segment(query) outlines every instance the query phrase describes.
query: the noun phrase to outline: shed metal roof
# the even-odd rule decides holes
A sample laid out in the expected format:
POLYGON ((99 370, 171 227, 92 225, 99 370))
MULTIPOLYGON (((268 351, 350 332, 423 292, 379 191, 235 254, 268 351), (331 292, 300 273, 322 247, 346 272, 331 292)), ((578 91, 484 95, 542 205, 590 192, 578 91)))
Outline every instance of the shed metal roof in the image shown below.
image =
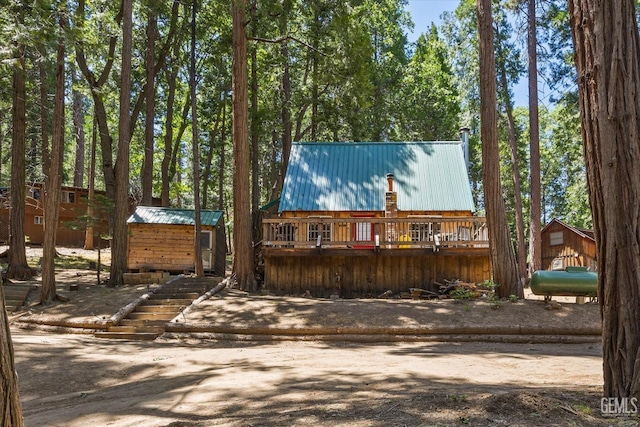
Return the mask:
MULTIPOLYGON (((133 214, 128 218, 127 223, 146 224, 192 225, 195 225, 195 211, 191 209, 183 209, 159 207, 138 206, 133 214)), ((222 212, 213 210, 201 210, 201 225, 216 226, 222 218, 222 212)))
POLYGON ((279 211, 375 211, 384 210, 385 193, 387 189, 386 175, 391 172, 394 176, 394 189, 397 193, 398 209, 408 211, 475 211, 462 145, 460 141, 447 142, 368 142, 293 143, 283 187, 279 211))

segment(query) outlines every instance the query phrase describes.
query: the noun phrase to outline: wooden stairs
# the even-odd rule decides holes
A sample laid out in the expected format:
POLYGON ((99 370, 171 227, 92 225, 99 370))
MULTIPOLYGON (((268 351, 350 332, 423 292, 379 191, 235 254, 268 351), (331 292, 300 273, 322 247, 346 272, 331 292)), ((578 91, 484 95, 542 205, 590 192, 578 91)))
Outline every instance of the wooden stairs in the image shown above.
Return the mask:
POLYGON ((3 291, 5 300, 4 302, 6 310, 9 314, 16 311, 23 306, 31 289, 32 289, 32 285, 22 284, 8 283, 3 284, 3 291))
POLYGON ((133 340, 153 340, 165 332, 165 324, 177 316, 195 300, 215 286, 218 282, 212 278, 183 278, 163 285, 150 296, 150 298, 137 305, 134 310, 113 326, 109 327, 106 331, 95 332, 96 337, 112 339, 133 340))

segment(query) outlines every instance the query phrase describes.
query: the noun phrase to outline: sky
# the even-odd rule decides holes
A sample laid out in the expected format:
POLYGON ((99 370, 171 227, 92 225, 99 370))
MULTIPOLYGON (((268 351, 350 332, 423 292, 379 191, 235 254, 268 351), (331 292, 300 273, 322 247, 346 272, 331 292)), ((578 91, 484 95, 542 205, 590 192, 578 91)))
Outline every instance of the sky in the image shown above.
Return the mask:
MULTIPOLYGON (((411 15, 412 20, 414 23, 414 28, 413 33, 408 34, 409 41, 413 42, 417 39, 419 35, 427 31, 433 22, 439 27, 443 21, 440 18, 443 12, 453 12, 459 4, 459 0, 408 0, 408 4, 407 8, 411 15)), ((515 103, 516 106, 528 106, 528 91, 525 75, 514 89, 515 103)))

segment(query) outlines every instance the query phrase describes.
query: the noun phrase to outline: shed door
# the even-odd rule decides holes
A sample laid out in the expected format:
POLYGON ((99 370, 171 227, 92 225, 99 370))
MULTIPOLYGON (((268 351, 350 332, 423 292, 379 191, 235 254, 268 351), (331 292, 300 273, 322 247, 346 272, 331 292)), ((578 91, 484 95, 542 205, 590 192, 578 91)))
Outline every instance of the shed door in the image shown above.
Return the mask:
POLYGON ((212 231, 208 230, 202 230, 201 233, 201 245, 203 264, 203 268, 208 270, 212 269, 212 231))

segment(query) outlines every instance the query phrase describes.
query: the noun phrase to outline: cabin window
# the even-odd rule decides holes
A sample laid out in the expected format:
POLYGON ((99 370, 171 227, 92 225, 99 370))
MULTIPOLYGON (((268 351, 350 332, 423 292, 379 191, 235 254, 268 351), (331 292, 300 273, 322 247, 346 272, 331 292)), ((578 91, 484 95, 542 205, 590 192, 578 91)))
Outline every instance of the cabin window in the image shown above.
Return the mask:
POLYGON ((410 233, 411 241, 417 242, 418 241, 428 241, 433 240, 433 223, 410 223, 410 233))
POLYGON ((45 224, 44 223, 44 217, 42 216, 34 216, 34 224, 39 225, 45 224))
POLYGON ((40 189, 36 188, 34 188, 29 191, 30 194, 28 196, 36 200, 39 200, 41 197, 40 189))
POLYGON ((308 223, 308 241, 317 241, 318 236, 321 236, 322 241, 331 241, 331 224, 327 223, 308 223))
POLYGON ((75 201, 75 193, 71 191, 62 191, 62 197, 61 201, 64 203, 74 203, 75 201))
POLYGON ((550 233, 550 244, 551 246, 562 245, 563 243, 563 232, 561 231, 559 232, 554 232, 550 233))

